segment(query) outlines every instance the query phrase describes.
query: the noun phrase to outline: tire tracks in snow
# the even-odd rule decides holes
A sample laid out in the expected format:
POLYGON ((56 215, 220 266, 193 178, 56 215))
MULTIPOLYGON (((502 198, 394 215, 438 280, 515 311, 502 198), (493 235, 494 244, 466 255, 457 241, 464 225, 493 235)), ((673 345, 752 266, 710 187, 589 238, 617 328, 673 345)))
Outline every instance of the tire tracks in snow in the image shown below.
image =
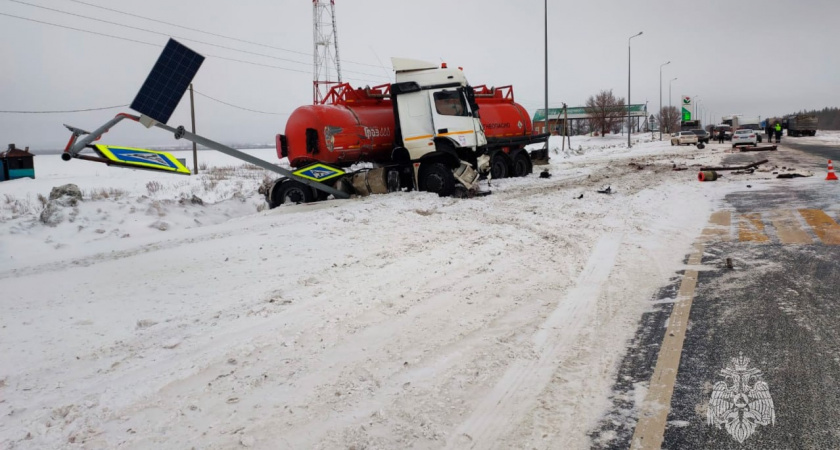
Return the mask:
POLYGON ((539 394, 547 385, 559 365, 563 350, 568 347, 579 331, 587 325, 594 314, 597 301, 616 261, 623 236, 609 235, 600 239, 574 289, 570 290, 562 301, 533 337, 532 343, 539 355, 538 359, 516 361, 485 397, 478 403, 471 416, 458 427, 447 442, 447 448, 473 448, 480 449, 491 448, 531 409, 539 394))

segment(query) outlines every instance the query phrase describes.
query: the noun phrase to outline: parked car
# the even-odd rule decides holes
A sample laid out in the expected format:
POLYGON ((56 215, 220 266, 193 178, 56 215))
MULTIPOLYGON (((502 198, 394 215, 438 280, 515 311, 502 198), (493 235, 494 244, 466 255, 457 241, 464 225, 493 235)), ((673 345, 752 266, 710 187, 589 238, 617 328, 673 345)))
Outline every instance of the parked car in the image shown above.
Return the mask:
POLYGON ((754 132, 756 134, 758 143, 761 143, 763 139, 761 135, 765 132, 764 131, 759 124, 748 124, 741 126, 737 129, 742 130, 742 129, 746 130, 750 130, 754 132))
POLYGON ((733 149, 734 148, 740 145, 757 145, 757 133, 753 130, 745 129, 741 129, 735 131, 731 139, 733 149))
POLYGON ((672 146, 675 145, 692 145, 698 143, 698 139, 697 135, 690 131, 680 131, 682 132, 672 133, 670 141, 672 146))
POLYGON ((694 130, 689 130, 693 133, 698 136, 698 142, 708 144, 710 140, 710 136, 708 132, 706 130, 700 129, 692 129, 694 130))

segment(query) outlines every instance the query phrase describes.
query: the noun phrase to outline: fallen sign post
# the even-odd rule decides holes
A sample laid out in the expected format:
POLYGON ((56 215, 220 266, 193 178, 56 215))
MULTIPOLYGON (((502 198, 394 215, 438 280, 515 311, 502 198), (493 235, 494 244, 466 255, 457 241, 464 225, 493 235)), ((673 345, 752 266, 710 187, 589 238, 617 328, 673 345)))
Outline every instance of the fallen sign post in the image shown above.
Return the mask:
POLYGON ((778 150, 778 149, 776 145, 772 145, 760 146, 756 145, 756 146, 741 147, 740 150, 742 152, 765 151, 774 151, 778 150))
POLYGON ((715 167, 701 167, 699 171, 719 171, 740 170, 745 170, 755 168, 769 161, 765 159, 748 165, 742 166, 715 167))

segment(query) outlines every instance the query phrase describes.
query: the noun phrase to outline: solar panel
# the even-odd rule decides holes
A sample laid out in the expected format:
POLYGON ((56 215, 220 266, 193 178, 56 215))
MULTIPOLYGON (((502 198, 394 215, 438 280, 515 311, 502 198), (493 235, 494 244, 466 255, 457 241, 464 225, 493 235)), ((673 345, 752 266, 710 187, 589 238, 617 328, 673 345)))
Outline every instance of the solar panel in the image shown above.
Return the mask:
POLYGON ((132 109, 157 121, 163 123, 168 121, 204 60, 204 57, 185 46, 174 40, 170 39, 131 105, 132 109))

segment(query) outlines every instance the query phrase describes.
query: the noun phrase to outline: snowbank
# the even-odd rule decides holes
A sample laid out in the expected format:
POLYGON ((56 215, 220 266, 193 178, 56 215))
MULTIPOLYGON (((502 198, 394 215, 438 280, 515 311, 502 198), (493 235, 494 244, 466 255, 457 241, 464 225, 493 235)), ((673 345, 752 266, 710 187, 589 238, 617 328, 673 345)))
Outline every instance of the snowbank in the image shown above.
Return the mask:
MULTIPOLYGON (((702 151, 634 137, 639 144, 628 150, 615 138, 573 138, 573 151, 560 156, 552 139, 551 179, 537 176, 492 181, 490 196, 461 200, 413 192, 266 209, 256 189, 266 174, 215 154, 199 154, 207 166, 198 177, 178 177, 37 156, 35 179, 0 184, 0 281, 3 285, 0 350, 0 448, 163 448, 252 446, 259 448, 418 448, 462 447, 473 441, 507 447, 589 448, 587 433, 606 409, 616 367, 653 293, 672 276, 718 201, 732 187, 725 183, 696 183, 694 171, 672 171, 674 165, 717 163, 724 147, 702 151), (76 183, 84 193, 83 202, 62 208, 63 219, 54 227, 41 223, 38 197, 63 184, 76 183), (612 195, 596 193, 609 185, 612 195)), ((269 149, 252 153, 274 162, 269 149)))

